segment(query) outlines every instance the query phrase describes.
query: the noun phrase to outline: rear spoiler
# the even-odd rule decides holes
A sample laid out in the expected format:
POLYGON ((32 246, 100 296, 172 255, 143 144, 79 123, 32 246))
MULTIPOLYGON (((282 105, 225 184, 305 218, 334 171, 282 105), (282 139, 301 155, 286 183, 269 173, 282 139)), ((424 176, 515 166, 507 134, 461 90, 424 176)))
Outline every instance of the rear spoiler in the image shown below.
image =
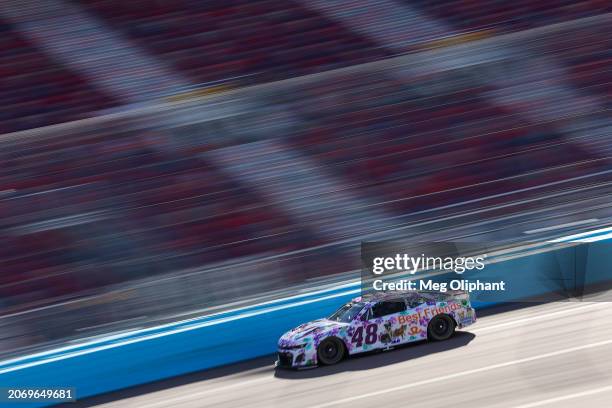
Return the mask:
POLYGON ((451 296, 462 296, 464 295, 468 297, 469 299, 469 294, 467 291, 463 290, 447 290, 446 293, 451 296))
POLYGON ((469 292, 462 290, 450 290, 446 292, 453 300, 466 301, 468 307, 471 307, 469 292))

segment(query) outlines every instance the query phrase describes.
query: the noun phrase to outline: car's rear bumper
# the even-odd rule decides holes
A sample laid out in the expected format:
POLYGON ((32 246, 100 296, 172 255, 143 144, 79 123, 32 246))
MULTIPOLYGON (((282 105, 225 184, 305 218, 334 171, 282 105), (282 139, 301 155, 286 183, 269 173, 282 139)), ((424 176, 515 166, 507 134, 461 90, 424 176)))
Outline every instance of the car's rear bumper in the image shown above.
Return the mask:
POLYGON ((473 324, 476 322, 477 318, 475 309, 471 307, 467 307, 466 309, 465 307, 465 312, 462 317, 458 322, 458 326, 460 329, 473 324))

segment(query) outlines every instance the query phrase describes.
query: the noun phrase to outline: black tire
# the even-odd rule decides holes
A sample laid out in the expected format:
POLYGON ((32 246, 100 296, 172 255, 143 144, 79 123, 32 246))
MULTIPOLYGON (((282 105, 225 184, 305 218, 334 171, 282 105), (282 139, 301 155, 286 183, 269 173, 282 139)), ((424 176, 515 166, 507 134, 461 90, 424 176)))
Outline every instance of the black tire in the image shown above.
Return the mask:
POLYGON ((430 340, 439 341, 446 340, 454 334, 456 325, 454 321, 451 317, 447 315, 442 314, 434 317, 430 322, 428 326, 428 337, 430 340))
POLYGON ((344 355, 344 347, 341 341, 337 338, 332 337, 323 340, 319 345, 317 351, 318 360, 320 364, 327 365, 332 365, 337 363, 343 359, 344 355))

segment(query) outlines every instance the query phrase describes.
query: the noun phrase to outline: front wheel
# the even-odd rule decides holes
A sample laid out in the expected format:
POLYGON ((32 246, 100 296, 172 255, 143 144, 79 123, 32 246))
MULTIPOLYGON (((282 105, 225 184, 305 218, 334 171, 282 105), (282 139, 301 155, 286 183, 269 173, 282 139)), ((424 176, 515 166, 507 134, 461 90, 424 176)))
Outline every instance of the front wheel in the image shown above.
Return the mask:
POLYGON ((454 334, 455 330, 455 322, 450 316, 446 315, 436 315, 430 322, 428 326, 428 338, 432 340, 439 341, 445 340, 449 338, 454 334))
POLYGON ((340 340, 336 338, 329 338, 322 341, 319 346, 317 350, 318 359, 321 364, 328 365, 332 365, 337 363, 343 358, 344 354, 344 348, 340 340))

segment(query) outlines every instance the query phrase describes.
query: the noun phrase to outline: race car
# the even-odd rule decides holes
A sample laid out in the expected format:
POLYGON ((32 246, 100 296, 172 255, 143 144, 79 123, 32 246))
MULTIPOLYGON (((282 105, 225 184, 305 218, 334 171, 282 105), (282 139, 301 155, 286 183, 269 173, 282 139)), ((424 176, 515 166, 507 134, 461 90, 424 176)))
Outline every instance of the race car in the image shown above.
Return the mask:
POLYGON ((329 317, 303 324, 285 333, 278 342, 278 358, 275 365, 282 368, 306 368, 339 363, 345 356, 381 349, 389 349, 397 345, 423 340, 441 341, 450 338, 454 333, 456 328, 463 328, 476 322, 475 310, 471 306, 468 293, 463 291, 436 292, 432 291, 417 291, 395 292, 378 292, 355 298, 341 307, 329 317))

